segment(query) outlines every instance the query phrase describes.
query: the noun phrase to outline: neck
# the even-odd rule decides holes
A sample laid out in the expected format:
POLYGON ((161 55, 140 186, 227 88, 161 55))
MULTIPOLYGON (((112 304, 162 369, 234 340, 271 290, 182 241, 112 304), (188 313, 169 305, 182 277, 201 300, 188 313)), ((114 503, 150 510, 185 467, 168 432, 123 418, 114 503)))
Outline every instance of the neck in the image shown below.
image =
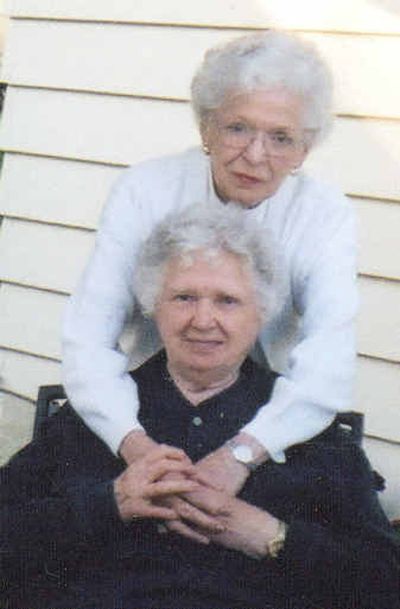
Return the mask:
POLYGON ((233 384, 237 379, 239 375, 239 368, 227 371, 207 371, 207 372, 190 369, 191 370, 181 370, 169 363, 167 365, 168 371, 172 379, 181 392, 189 402, 196 406, 205 400, 221 392, 233 384))

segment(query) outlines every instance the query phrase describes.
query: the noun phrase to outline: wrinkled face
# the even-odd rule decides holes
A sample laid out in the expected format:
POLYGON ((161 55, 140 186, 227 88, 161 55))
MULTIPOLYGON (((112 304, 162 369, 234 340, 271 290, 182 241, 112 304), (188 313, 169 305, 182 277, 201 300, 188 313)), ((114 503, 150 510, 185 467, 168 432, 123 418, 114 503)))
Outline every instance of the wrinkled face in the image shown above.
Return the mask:
POLYGON ((254 343, 261 325, 261 320, 251 273, 239 257, 228 252, 220 251, 212 258, 199 252, 192 254, 190 261, 180 258, 174 258, 167 264, 160 296, 155 311, 155 320, 166 350, 170 369, 182 373, 187 377, 192 372, 201 373, 213 371, 216 377, 230 374, 238 369, 254 343))
POLYGON ((209 147, 213 177, 216 190, 221 199, 240 203, 247 208, 259 203, 276 192, 286 176, 301 165, 307 153, 302 126, 302 120, 304 107, 302 98, 282 88, 267 90, 259 90, 229 95, 219 108, 211 113, 201 129, 202 140, 209 147), (244 131, 248 136, 243 136, 244 131))

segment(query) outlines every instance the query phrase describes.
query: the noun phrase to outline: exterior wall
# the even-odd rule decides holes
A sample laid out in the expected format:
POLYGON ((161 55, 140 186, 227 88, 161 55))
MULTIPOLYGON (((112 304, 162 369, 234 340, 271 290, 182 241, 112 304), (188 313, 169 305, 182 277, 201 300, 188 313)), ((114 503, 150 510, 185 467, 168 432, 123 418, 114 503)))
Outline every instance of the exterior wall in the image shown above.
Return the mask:
POLYGON ((4 57, 3 78, 8 84, 0 141, 6 153, 1 179, 0 210, 3 219, 0 231, 0 361, 5 390, 33 399, 39 384, 59 381, 59 326, 66 295, 73 289, 92 244, 100 210, 111 184, 123 166, 160 154, 177 151, 198 141, 187 100, 190 78, 206 47, 251 29, 277 26, 295 30, 316 43, 333 68, 337 87, 337 119, 331 138, 310 157, 307 168, 316 175, 339 184, 351 198, 358 214, 360 229, 360 283, 362 302, 359 323, 359 365, 355 409, 367 412, 366 425, 368 434, 381 440, 381 444, 400 447, 400 258, 398 254, 400 227, 400 90, 397 63, 400 52, 400 8, 397 0, 338 0, 333 4, 312 0, 202 0, 136 0, 84 2, 80 0, 11 0, 5 5, 12 18, 4 57))

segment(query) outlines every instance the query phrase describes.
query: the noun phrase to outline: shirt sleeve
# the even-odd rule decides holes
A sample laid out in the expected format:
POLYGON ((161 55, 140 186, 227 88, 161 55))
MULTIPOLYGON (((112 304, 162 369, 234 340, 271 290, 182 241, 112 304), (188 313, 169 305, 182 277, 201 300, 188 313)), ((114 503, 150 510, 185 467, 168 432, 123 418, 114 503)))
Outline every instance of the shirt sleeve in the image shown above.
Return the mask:
POLYGON ((354 320, 357 309, 355 224, 353 214, 349 206, 343 206, 332 224, 329 237, 320 235, 320 243, 315 244, 316 255, 308 255, 307 272, 299 273, 292 280, 292 296, 294 305, 301 318, 301 337, 290 354, 287 372, 277 380, 271 399, 244 429, 266 447, 272 458, 279 462, 285 460, 284 451, 290 446, 310 439, 329 425, 337 412, 349 409, 352 399, 355 364, 355 351, 354 320))
POLYGON ((140 208, 134 201, 134 187, 124 175, 115 184, 104 210, 93 253, 77 289, 67 304, 63 324, 63 383, 71 403, 93 431, 106 442, 114 453, 118 451, 121 441, 130 430, 142 428, 137 420, 138 400, 136 385, 127 372, 128 358, 117 346, 127 316, 134 308, 133 277, 133 268, 137 248, 140 242, 141 221, 140 208))

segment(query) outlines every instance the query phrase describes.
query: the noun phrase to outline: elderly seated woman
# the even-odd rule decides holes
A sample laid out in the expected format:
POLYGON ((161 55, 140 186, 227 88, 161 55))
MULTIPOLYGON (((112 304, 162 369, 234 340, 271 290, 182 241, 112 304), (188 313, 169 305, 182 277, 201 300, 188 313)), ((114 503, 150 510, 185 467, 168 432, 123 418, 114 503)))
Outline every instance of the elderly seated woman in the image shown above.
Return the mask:
POLYGON ((399 546, 377 501, 374 476, 363 454, 335 423, 314 439, 288 449, 286 463, 267 461, 256 468, 249 462, 248 445, 230 441, 264 403, 273 388, 276 375, 255 364, 248 356, 261 326, 271 320, 283 294, 280 270, 257 226, 234 206, 218 207, 199 204, 163 221, 152 233, 141 250, 135 279, 138 297, 145 313, 153 317, 165 348, 132 373, 139 389, 141 425, 155 446, 129 466, 113 454, 68 405, 49 420, 43 439, 26 447, 1 470, 1 523, 2 597, 6 607, 17 609, 255 609, 394 609, 399 607, 399 546), (248 479, 237 498, 203 480, 193 464, 221 446, 236 459, 248 479), (180 519, 192 533, 193 540, 165 525, 180 519))

